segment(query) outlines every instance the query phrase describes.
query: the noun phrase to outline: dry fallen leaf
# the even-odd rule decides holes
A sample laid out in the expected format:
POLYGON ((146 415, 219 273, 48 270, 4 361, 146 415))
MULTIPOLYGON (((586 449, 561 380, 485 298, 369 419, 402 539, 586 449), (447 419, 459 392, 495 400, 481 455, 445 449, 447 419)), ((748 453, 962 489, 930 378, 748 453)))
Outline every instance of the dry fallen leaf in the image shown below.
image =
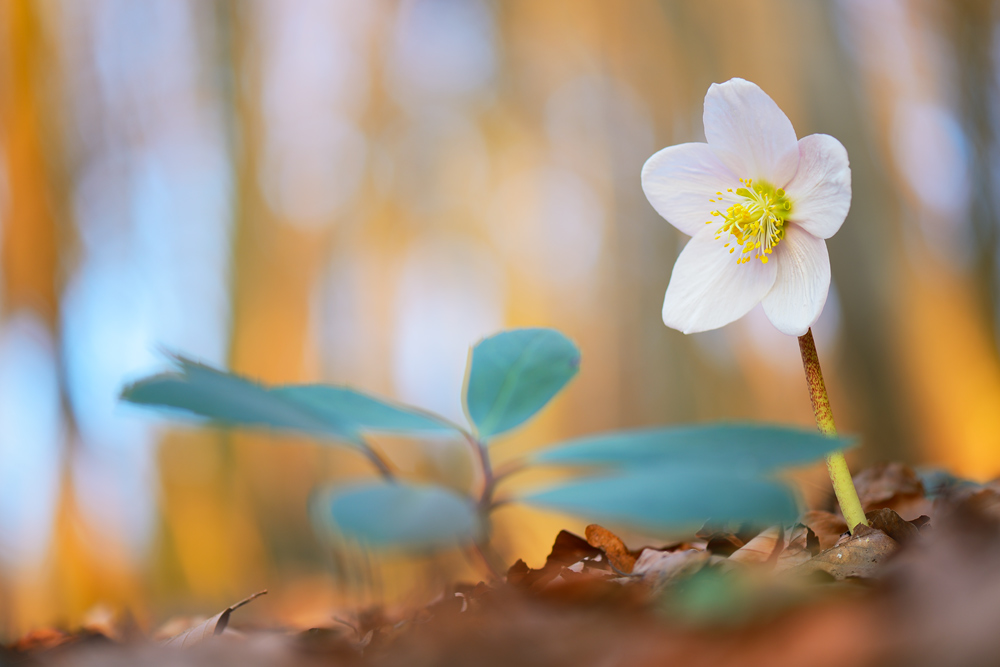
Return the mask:
POLYGON ((758 529, 749 524, 742 525, 734 529, 730 526, 721 526, 716 523, 708 522, 695 534, 699 541, 704 541, 706 551, 711 551, 714 555, 728 557, 760 533, 758 529))
POLYGON ((586 527, 585 532, 587 542, 592 546, 601 549, 607 556, 612 566, 623 573, 631 573, 636 562, 636 558, 629 551, 621 539, 617 535, 597 524, 591 524, 586 527))
POLYGON ((506 583, 516 586, 540 590, 561 575, 564 569, 578 566, 580 571, 584 567, 580 563, 597 563, 599 559, 607 558, 601 549, 590 545, 587 541, 572 533, 563 530, 558 533, 544 566, 539 569, 532 569, 520 559, 507 571, 506 583))
POLYGON ((727 557, 743 546, 745 542, 741 540, 739 536, 732 533, 722 532, 717 532, 713 533, 709 533, 705 539, 704 544, 705 550, 712 552, 714 555, 727 557))
POLYGON ((881 530, 900 544, 907 544, 919 538, 920 534, 919 529, 912 523, 904 520, 893 509, 883 508, 865 513, 871 527, 881 530))
POLYGON ((820 550, 825 550, 834 546, 847 531, 846 523, 841 515, 821 510, 812 510, 802 514, 799 520, 802 524, 810 528, 818 538, 820 550))
POLYGON ((226 629, 232 612, 268 592, 264 590, 254 594, 243 600, 238 602, 212 617, 193 627, 164 641, 161 645, 168 647, 184 648, 195 645, 213 636, 220 635, 226 629))
POLYGON ((779 555, 775 565, 775 571, 780 572, 791 569, 808 561, 818 552, 818 541, 815 535, 808 526, 797 524, 787 534, 784 548, 779 555))
POLYGON ((867 511, 883 508, 892 508, 906 520, 913 519, 923 514, 929 514, 933 503, 926 498, 924 486, 919 477, 911 467, 899 462, 877 464, 861 471, 853 478, 863 507, 867 511))
POLYGON ((743 563, 763 563, 777 557, 776 550, 784 548, 784 530, 779 526, 773 526, 763 531, 729 556, 729 561, 743 563), (779 547, 779 539, 781 539, 781 544, 779 547))
POLYGON ((912 468, 899 462, 877 464, 864 469, 853 477, 860 499, 865 506, 874 505, 889 502, 894 496, 907 495, 924 495, 923 484, 912 468))
POLYGON ((824 570, 838 580, 852 577, 865 578, 874 578, 881 563, 898 550, 899 544, 883 531, 876 528, 858 525, 854 534, 835 546, 822 552, 810 560, 797 567, 795 571, 805 571, 824 570))
POLYGON ((815 540, 815 536, 807 526, 798 524, 786 533, 777 525, 763 531, 729 557, 728 561, 749 564, 773 563, 774 571, 779 572, 793 568, 811 559, 813 554, 810 542, 815 540))
POLYGON ((954 492, 944 502, 948 503, 959 502, 969 511, 996 519, 1000 519, 1000 492, 998 492, 998 484, 994 481, 981 488, 973 488, 961 489, 954 492))
POLYGON ((40 628, 31 631, 19 638, 10 648, 17 652, 25 652, 45 650, 57 647, 73 640, 73 635, 64 631, 53 628, 40 628))
POLYGON ((672 582, 693 575, 704 567, 713 556, 710 552, 698 549, 689 549, 673 551, 664 551, 648 548, 643 551, 633 567, 632 573, 640 575, 653 584, 654 590, 663 587, 672 582))

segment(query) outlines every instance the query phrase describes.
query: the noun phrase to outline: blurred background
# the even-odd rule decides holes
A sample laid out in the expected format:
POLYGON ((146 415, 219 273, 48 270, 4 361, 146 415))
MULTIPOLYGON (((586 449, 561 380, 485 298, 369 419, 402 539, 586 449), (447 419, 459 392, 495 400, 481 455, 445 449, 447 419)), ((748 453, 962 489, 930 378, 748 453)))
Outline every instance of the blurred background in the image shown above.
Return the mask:
MULTIPOLYGON (((699 0, 399 0, 33 0, 0 0, 0 640, 48 623, 76 624, 123 612, 145 625, 186 610, 210 614, 260 588, 272 589, 260 614, 290 625, 328 623, 334 609, 373 595, 345 588, 307 521, 307 495, 317 484, 371 473, 361 457, 310 441, 186 426, 118 403, 122 383, 165 368, 164 350, 176 351, 271 382, 342 382, 456 417, 468 345, 506 326, 552 326, 570 335, 584 352, 580 377, 538 419, 495 447, 496 462, 560 438, 611 428, 739 418, 813 424, 795 340, 777 333, 759 311, 721 330, 686 337, 663 326, 659 312, 674 260, 686 239, 656 215, 642 194, 638 176, 644 160, 665 145, 702 139, 702 100, 709 85, 738 75, 759 83, 790 117, 800 137, 818 131, 839 137, 851 156, 854 190, 852 213, 829 245, 834 272, 830 299, 815 331, 839 428, 862 436, 854 466, 885 459, 937 464, 978 480, 1000 474, 1000 364, 998 360, 1000 117, 1000 7, 986 0, 699 0)), ((584 525, 511 506, 496 514, 498 546, 508 561, 541 562, 557 529, 584 525)), ((414 476, 475 481, 468 453, 459 443, 441 442, 420 458, 404 443, 383 443, 414 476)), ((397 563, 394 590, 468 567, 458 555, 452 563, 397 563)), ((812 495, 826 492, 821 470, 812 495)))

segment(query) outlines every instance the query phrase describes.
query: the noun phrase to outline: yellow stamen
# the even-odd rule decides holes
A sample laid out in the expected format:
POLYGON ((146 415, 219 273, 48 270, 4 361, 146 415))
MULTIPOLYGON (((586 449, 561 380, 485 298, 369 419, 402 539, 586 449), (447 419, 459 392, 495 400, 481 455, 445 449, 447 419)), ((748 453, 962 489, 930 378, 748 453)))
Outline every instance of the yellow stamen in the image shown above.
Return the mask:
MULTIPOLYGON (((709 199, 714 203, 726 201, 731 204, 724 212, 717 210, 710 211, 712 216, 723 218, 715 236, 716 240, 725 240, 724 248, 729 246, 732 239, 742 247, 738 264, 745 264, 754 256, 765 264, 775 248, 784 237, 787 217, 793 206, 783 189, 774 187, 765 181, 755 182, 751 179, 740 179, 741 187, 727 189, 727 195, 717 191, 718 199, 709 199)), ((731 247, 730 254, 736 249, 731 247)))

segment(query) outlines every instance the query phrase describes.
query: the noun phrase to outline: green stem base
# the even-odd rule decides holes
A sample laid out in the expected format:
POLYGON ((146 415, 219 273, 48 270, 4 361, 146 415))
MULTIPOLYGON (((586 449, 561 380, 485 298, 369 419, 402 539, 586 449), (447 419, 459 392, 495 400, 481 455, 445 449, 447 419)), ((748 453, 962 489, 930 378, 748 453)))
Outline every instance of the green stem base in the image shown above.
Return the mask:
MULTIPOLYGON (((837 434, 812 332, 810 328, 806 333, 798 339, 812 405, 818 429, 825 435, 833 437, 837 434)), ((827 463, 834 490, 846 522, 852 534, 858 524, 868 524, 845 458, 840 450, 827 455, 827 463)))

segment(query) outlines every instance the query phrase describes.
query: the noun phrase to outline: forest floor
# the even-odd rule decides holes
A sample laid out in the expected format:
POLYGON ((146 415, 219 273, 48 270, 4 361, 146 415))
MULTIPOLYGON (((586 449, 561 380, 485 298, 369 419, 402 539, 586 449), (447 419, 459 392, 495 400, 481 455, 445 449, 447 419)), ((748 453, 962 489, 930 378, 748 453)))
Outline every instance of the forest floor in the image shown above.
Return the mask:
POLYGON ((128 665, 361 665, 413 667, 463 665, 569 666, 682 664, 690 666, 1000 665, 1000 482, 973 484, 941 475, 920 477, 903 464, 885 464, 862 471, 854 478, 871 525, 849 534, 838 512, 813 510, 804 514, 796 526, 755 531, 704 528, 686 541, 654 547, 627 545, 607 529, 592 524, 583 536, 560 532, 544 567, 534 570, 518 560, 501 581, 454 586, 425 608, 397 611, 366 609, 345 620, 305 631, 239 627, 237 608, 253 597, 191 627, 163 628, 156 637, 143 637, 112 626, 75 631, 39 630, 0 650, 0 667, 19 665, 118 667, 128 665))

